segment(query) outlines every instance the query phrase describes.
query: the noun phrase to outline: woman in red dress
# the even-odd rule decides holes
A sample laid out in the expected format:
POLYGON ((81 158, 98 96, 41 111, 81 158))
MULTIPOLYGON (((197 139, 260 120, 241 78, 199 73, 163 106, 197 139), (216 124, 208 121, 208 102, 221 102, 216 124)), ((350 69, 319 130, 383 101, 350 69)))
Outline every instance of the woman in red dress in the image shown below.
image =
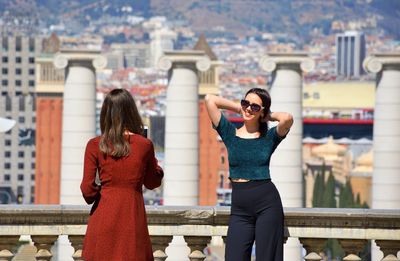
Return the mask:
POLYGON ((153 144, 150 140, 142 136, 143 130, 143 124, 134 101, 130 93, 123 89, 114 89, 106 96, 101 110, 100 123, 102 135, 92 139, 87 144, 85 154, 83 179, 81 185, 81 190, 85 201, 89 204, 94 203, 91 210, 83 246, 82 258, 86 261, 148 261, 153 260, 152 248, 147 226, 146 215, 142 191, 142 185, 149 189, 153 189, 161 185, 163 171, 158 165, 155 157, 153 144), (96 172, 99 172, 100 184, 96 182, 96 172))

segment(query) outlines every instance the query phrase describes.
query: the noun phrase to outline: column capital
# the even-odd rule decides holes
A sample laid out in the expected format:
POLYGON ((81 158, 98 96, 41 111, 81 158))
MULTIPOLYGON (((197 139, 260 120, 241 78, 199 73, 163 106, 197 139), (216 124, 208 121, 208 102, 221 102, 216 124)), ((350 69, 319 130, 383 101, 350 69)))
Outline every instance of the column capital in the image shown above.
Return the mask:
POLYGON ((372 73, 376 73, 380 72, 383 68, 385 66, 394 66, 399 68, 400 70, 400 54, 398 53, 377 53, 369 56, 364 59, 363 64, 363 68, 364 68, 366 72, 372 73))
POLYGON ((99 51, 85 50, 62 50, 55 54, 53 61, 54 66, 58 69, 64 69, 73 62, 82 63, 90 63, 96 69, 101 69, 105 68, 107 64, 107 60, 105 56, 101 55, 99 51))
POLYGON ((209 58, 204 51, 194 51, 192 50, 188 51, 166 51, 163 56, 159 60, 157 66, 160 69, 166 71, 170 70, 174 65, 180 65, 184 67, 186 65, 194 64, 197 70, 202 71, 206 71, 211 67, 211 62, 209 58))
POLYGON ((262 69, 268 72, 272 72, 276 70, 278 66, 283 65, 290 65, 288 66, 298 65, 303 72, 309 72, 313 70, 315 66, 315 61, 311 58, 306 53, 300 52, 296 52, 294 53, 269 53, 261 57, 259 64, 262 69))

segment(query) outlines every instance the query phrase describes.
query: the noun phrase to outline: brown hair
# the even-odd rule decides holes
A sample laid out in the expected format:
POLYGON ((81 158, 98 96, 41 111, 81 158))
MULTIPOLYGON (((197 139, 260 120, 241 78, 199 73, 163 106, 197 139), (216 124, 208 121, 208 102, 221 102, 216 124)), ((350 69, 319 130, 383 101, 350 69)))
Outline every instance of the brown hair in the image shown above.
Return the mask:
POLYGON ((100 128, 102 133, 99 145, 100 150, 104 153, 116 157, 128 156, 130 152, 130 144, 124 136, 124 132, 127 131, 138 134, 142 134, 144 129, 143 124, 134 100, 131 94, 126 89, 115 89, 108 93, 103 103, 100 116, 100 128))

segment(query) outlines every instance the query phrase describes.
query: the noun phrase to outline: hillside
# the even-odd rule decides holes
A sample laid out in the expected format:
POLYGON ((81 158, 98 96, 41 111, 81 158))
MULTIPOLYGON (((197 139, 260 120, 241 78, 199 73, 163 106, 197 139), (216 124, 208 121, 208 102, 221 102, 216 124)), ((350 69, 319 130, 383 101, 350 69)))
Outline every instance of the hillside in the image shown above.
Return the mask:
POLYGON ((400 0, 394 0, 108 0, 73 0, 67 1, 45 0, 16 0, 12 1, 0 0, 0 13, 8 9, 10 17, 23 17, 30 16, 35 17, 43 24, 53 23, 63 20, 73 19, 74 22, 86 23, 87 17, 94 19, 100 19, 105 15, 119 17, 126 14, 122 13, 122 7, 127 6, 132 8, 131 14, 147 17, 158 15, 165 16, 170 20, 180 20, 185 22, 197 32, 211 33, 216 31, 232 33, 236 36, 254 35, 260 32, 286 33, 300 43, 308 40, 313 30, 319 30, 326 34, 332 33, 331 29, 332 21, 338 21, 346 23, 365 21, 369 19, 376 21, 376 25, 364 25, 366 31, 383 30, 386 34, 400 39, 400 0))

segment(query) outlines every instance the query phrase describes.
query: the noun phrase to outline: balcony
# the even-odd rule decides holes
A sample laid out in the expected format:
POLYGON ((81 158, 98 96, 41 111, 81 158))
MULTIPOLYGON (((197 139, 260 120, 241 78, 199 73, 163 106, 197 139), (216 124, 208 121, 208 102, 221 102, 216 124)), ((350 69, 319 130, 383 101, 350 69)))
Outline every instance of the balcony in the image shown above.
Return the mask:
MULTIPOLYGON (((399 260, 396 255, 400 249, 400 210, 350 209, 287 208, 285 208, 285 229, 286 237, 298 238, 307 252, 304 258, 306 260, 321 260, 322 258, 319 254, 328 238, 337 238, 345 252, 346 257, 342 260, 362 260, 357 256, 369 240, 374 240, 383 252, 384 260, 399 260)), ((21 235, 30 235, 36 249, 34 254, 37 260, 50 260, 52 256, 50 249, 60 235, 67 235, 74 249, 73 260, 80 260, 82 244, 89 212, 89 206, 55 205, 1 205, 0 210, 0 260, 10 260, 14 257, 21 235)), ((190 250, 189 260, 205 260, 206 256, 203 251, 213 236, 225 238, 229 216, 229 207, 184 207, 164 206, 160 207, 148 206, 147 211, 148 220, 155 260, 165 260, 167 256, 165 250, 173 236, 183 236, 190 250)))

